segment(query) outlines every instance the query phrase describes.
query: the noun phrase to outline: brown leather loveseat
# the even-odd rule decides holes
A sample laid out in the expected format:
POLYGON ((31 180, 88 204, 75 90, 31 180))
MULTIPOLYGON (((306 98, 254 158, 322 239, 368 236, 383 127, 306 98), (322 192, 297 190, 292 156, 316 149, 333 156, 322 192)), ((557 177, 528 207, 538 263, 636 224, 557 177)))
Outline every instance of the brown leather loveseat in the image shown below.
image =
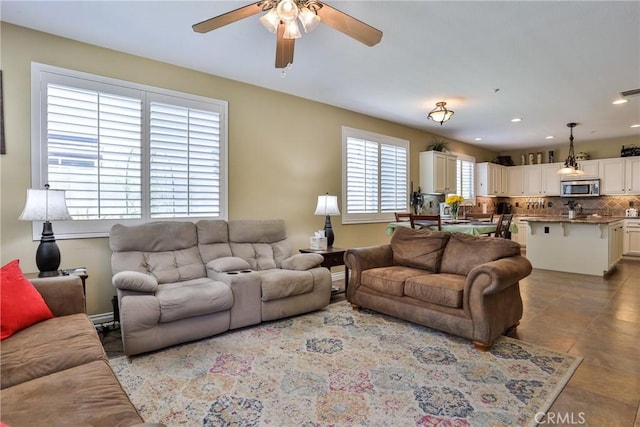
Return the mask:
POLYGON ((472 340, 476 348, 485 349, 490 347, 495 339, 506 331, 515 327, 521 318, 523 309, 519 286, 519 280, 529 275, 532 267, 529 261, 520 254, 520 245, 507 239, 473 236, 468 234, 398 228, 394 233, 389 244, 346 250, 345 262, 351 273, 346 298, 356 308, 362 307, 420 324, 472 340))

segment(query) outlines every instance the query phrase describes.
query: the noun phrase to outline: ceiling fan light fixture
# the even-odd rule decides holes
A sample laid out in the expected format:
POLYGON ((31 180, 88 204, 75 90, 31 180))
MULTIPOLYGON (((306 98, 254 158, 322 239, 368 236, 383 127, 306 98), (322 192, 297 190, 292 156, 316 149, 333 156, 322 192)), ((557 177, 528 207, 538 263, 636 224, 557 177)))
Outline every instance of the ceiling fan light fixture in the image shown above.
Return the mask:
POLYGON ((284 33, 283 36, 284 39, 297 39, 302 37, 298 24, 296 20, 292 20, 294 21, 289 21, 282 23, 285 27, 284 33))
POLYGON ((446 102, 437 102, 435 108, 428 114, 428 118, 432 120, 441 124, 442 125, 446 121, 450 120, 454 113, 454 111, 446 108, 446 102))
POLYGON ((268 31, 272 33, 276 33, 280 20, 275 8, 272 8, 265 14, 258 19, 262 24, 268 31))
POLYGON ((286 22, 295 21, 299 14, 299 9, 294 0, 280 0, 277 5, 276 8, 277 15, 281 18, 280 19, 286 22))
POLYGON ((304 7, 300 9, 298 17, 304 29, 305 33, 309 33, 315 29, 321 21, 321 18, 315 13, 308 8, 304 7))

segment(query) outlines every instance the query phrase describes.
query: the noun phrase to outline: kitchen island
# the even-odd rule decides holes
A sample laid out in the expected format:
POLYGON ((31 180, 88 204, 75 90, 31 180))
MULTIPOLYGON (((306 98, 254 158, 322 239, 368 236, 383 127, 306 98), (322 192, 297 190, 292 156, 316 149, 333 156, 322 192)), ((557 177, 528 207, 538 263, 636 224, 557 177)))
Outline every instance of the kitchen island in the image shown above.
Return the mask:
POLYGON ((593 275, 604 275, 613 269, 622 256, 623 228, 623 219, 615 217, 590 216, 573 219, 563 216, 552 217, 530 217, 522 220, 528 221, 527 234, 527 248, 526 255, 532 264, 534 268, 593 275))

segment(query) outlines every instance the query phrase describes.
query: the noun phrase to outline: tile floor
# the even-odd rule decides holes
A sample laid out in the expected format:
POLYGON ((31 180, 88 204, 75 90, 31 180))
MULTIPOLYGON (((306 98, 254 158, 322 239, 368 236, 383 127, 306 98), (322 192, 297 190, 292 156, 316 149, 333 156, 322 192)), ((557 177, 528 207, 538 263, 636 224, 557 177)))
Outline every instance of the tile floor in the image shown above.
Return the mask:
MULTIPOLYGON (((540 425, 566 426, 577 425, 604 427, 608 426, 640 427, 640 260, 624 260, 619 263, 617 270, 605 278, 585 275, 538 270, 534 270, 531 275, 521 282, 521 290, 524 304, 524 316, 513 337, 558 351, 581 356, 584 360, 548 412, 547 419, 542 419, 540 425)), ((110 358, 122 355, 119 329, 99 333, 110 358)), ((342 295, 332 298, 332 302, 344 299, 342 295)))

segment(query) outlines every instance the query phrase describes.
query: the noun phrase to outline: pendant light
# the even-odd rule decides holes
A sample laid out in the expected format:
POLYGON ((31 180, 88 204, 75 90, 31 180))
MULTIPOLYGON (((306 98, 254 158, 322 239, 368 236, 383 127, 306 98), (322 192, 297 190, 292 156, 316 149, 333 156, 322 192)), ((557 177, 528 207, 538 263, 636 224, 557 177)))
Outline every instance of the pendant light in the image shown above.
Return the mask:
POLYGON ((574 141, 573 132, 573 128, 578 124, 573 122, 566 125, 570 128, 570 143, 568 156, 566 159, 563 167, 557 171, 557 174, 562 175, 582 175, 585 173, 580 169, 575 157, 573 141, 574 141))

